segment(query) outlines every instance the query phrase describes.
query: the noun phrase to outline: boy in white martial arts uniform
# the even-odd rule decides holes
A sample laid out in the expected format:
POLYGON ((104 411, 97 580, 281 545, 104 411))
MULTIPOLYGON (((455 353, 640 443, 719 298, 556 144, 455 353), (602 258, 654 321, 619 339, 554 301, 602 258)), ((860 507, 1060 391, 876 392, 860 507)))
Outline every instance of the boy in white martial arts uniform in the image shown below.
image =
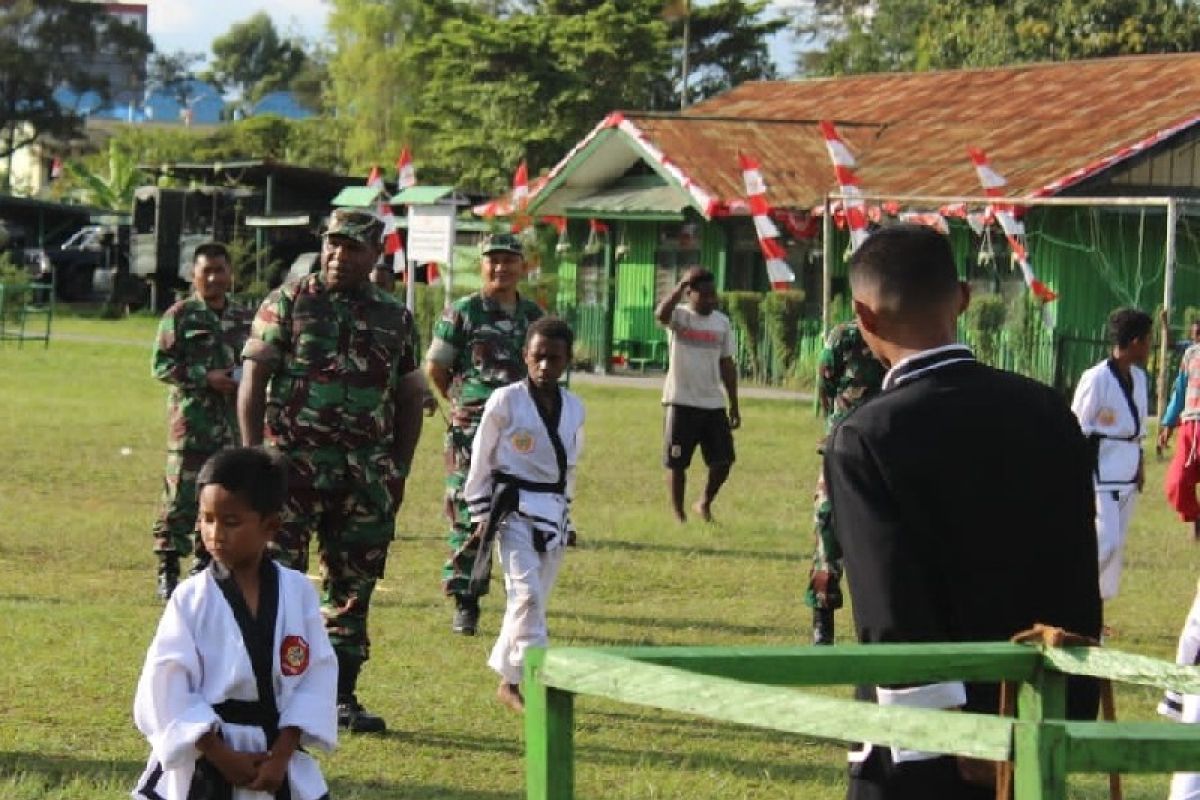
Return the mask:
POLYGON ((1123 308, 1112 312, 1108 320, 1108 334, 1112 344, 1111 357, 1083 372, 1075 392, 1072 407, 1082 430, 1096 449, 1094 476, 1099 567, 1099 587, 1102 600, 1107 602, 1118 594, 1123 561, 1123 551, 1129 523, 1144 481, 1142 443, 1148 411, 1147 377, 1143 368, 1149 356, 1152 343, 1152 321, 1149 315, 1136 309, 1123 308))
MULTIPOLYGON (((1200 585, 1178 641, 1176 662, 1181 665, 1196 666, 1200 661, 1200 585)), ((1157 708, 1161 715, 1186 723, 1200 723, 1200 695, 1182 695, 1168 690, 1157 708)), ((1200 800, 1200 772, 1181 773, 1174 774, 1171 785, 1169 800, 1200 800)))
POLYGON ((572 527, 569 515, 576 465, 583 438, 584 407, 578 397, 557 384, 570 361, 574 334, 564 321, 546 316, 529 325, 523 355, 529 378, 495 391, 487 402, 473 443, 471 463, 463 493, 481 543, 472 581, 486 579, 492 539, 497 537, 506 586, 507 604, 502 626, 488 663, 501 676, 497 698, 514 711, 523 712, 524 702, 520 690, 526 648, 548 644, 546 607, 572 527))
POLYGON ((213 562, 207 569, 180 584, 169 600, 145 660, 134 704, 135 723, 151 744, 150 760, 132 795, 144 800, 197 800, 208 797, 235 800, 328 800, 328 790, 316 760, 298 748, 302 745, 330 750, 335 746, 337 661, 325 631, 317 593, 304 574, 277 565, 264 554, 278 529, 286 492, 286 466, 258 448, 231 448, 216 453, 199 472, 199 530, 213 562))

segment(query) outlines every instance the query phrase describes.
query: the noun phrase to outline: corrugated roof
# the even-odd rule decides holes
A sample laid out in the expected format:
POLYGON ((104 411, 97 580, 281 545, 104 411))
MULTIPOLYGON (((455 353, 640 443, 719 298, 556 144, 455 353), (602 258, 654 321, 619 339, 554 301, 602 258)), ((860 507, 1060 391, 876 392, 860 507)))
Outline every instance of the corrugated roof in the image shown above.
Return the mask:
POLYGON ((330 202, 332 206, 339 207, 374 208, 382 197, 384 193, 376 187, 366 186, 349 186, 342 189, 330 202))
POLYGON ((831 119, 856 158, 863 191, 870 194, 979 196, 981 189, 966 148, 984 149, 996 170, 1008 179, 1008 195, 1058 194, 1166 140, 1200 130, 1200 54, 1127 57, 986 69, 889 74, 747 83, 678 114, 613 112, 556 165, 530 205, 536 213, 561 214, 584 196, 608 187, 640 159, 667 181, 689 195, 693 209, 704 216, 743 211, 744 185, 737 158, 739 150, 757 158, 768 187, 768 200, 774 207, 811 208, 837 187, 818 121, 831 119))
POLYGON ((759 156, 774 204, 815 203, 834 184, 816 121, 831 118, 855 155, 864 192, 905 194, 979 194, 980 187, 965 152, 970 145, 986 150, 994 167, 1009 180, 1009 194, 1055 193, 1132 153, 1126 149, 1193 127, 1200 118, 1200 53, 1113 58, 989 69, 865 75, 833 78, 748 83, 688 109, 675 123, 654 123, 631 114, 680 163, 694 164, 693 178, 725 197, 740 177, 726 150, 738 147, 759 156), (724 134, 746 139, 722 146, 724 134))

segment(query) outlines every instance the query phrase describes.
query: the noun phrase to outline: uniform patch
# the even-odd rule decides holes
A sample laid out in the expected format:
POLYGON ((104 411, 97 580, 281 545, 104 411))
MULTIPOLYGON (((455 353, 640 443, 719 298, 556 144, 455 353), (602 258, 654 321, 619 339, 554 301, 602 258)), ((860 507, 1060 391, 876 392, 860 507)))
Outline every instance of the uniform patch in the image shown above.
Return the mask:
POLYGON ((533 450, 535 441, 531 432, 522 429, 517 431, 511 436, 510 441, 513 447, 518 453, 527 454, 533 450))
POLYGON ((309 664, 309 646, 305 639, 296 635, 290 635, 285 637, 281 644, 280 656, 281 670, 284 676, 294 676, 302 674, 307 668, 309 664))
POLYGON ((1116 414, 1114 410, 1106 407, 1099 410, 1097 414, 1097 420, 1098 424, 1105 427, 1114 425, 1116 421, 1116 414))

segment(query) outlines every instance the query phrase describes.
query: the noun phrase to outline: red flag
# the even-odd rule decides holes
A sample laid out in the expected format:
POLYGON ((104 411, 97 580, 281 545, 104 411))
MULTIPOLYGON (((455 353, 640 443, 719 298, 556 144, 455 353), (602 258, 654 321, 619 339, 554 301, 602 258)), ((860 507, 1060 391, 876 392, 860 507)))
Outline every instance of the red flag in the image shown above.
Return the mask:
POLYGON ((434 262, 430 262, 426 264, 426 280, 427 284, 432 286, 437 285, 441 285, 442 281, 438 265, 434 262))
POLYGON ((63 170, 63 163, 61 159, 57 157, 53 159, 50 169, 50 179, 53 180, 60 178, 63 170))
POLYGON ((378 214, 384 223, 383 240, 385 255, 393 255, 402 250, 402 243, 391 206, 381 202, 378 206, 378 214))
POLYGON ((512 199, 513 205, 515 210, 523 209, 528 202, 529 194, 527 165, 525 160, 521 160, 513 179, 512 199))
POLYGON ((399 188, 402 190, 416 185, 415 169, 412 163, 409 147, 405 147, 402 151, 397 161, 398 181, 399 188))

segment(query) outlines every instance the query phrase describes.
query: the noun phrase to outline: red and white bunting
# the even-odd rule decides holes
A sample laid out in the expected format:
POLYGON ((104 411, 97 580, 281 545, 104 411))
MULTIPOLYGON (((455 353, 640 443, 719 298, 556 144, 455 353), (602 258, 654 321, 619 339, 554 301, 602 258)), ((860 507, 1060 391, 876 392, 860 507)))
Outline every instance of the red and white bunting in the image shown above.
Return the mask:
POLYGON ((796 277, 787 261, 786 251, 778 240, 779 231, 770 218, 771 210, 765 196, 767 188, 758 163, 754 158, 739 152, 739 160, 752 217, 766 265, 769 281, 774 290, 785 290, 790 288, 796 277))
POLYGON ((515 209, 520 210, 524 208, 528 201, 529 197, 528 174, 527 165, 524 159, 519 165, 514 176, 512 191, 512 201, 515 209))
POLYGON ((512 210, 512 220, 511 229, 513 233, 518 233, 526 227, 529 222, 524 212, 529 203, 530 195, 528 180, 528 171, 526 161, 523 159, 518 166, 513 179, 511 198, 512 210))
MULTIPOLYGON (((1029 261, 1028 252, 1023 239, 1025 232, 1023 223, 1016 219, 1014 205, 1006 203, 993 203, 987 211, 996 218, 1004 232, 1012 253, 1016 258, 1028 287, 1043 303, 1055 300, 1057 296, 1052 290, 1036 278, 1029 261)), ((978 148, 968 148, 968 152, 977 172, 985 193, 988 197, 1003 198, 1007 181, 992 168, 986 154, 978 148)))
POLYGON ((366 183, 367 187, 372 188, 379 192, 385 192, 385 187, 381 171, 378 166, 372 166, 366 183))
POLYGON ((396 165, 398 174, 398 186, 402 190, 415 186, 417 182, 409 148, 404 147, 399 157, 396 165))
POLYGON ((834 167, 835 174, 843 200, 844 213, 850 232, 852 250, 857 249, 867 237, 867 216, 858 178, 854 170, 856 163, 854 157, 837 132, 832 122, 823 119, 819 124, 834 167))
POLYGON ((377 212, 384 225, 383 236, 384 256, 392 256, 392 268, 394 274, 403 274, 406 267, 406 255, 403 240, 390 205, 380 202, 377 212))

